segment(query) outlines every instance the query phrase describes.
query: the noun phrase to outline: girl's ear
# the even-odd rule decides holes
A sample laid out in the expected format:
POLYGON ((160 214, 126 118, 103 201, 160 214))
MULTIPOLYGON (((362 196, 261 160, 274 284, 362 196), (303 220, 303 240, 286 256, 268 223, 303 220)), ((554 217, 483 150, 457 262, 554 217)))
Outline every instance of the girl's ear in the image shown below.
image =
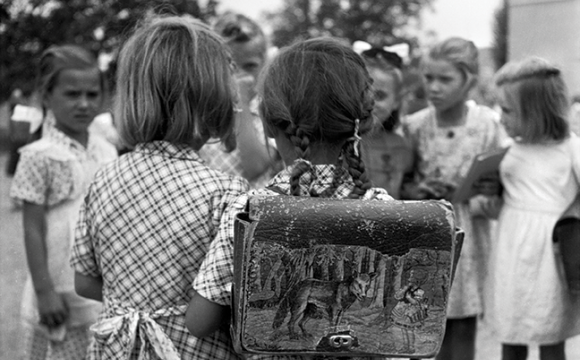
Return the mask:
POLYGON ((465 91, 467 91, 467 92, 473 89, 476 85, 478 81, 478 77, 475 75, 469 72, 466 72, 465 91))

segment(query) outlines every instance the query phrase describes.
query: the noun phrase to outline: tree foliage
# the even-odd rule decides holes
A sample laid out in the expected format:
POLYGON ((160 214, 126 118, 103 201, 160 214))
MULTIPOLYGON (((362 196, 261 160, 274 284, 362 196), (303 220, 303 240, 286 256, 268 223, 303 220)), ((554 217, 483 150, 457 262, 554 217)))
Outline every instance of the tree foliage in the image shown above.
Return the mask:
POLYGON ((280 12, 266 14, 273 27, 273 45, 278 46, 284 46, 299 38, 308 38, 318 36, 333 36, 345 39, 352 43, 357 40, 363 40, 373 44, 383 46, 408 39, 403 29, 410 19, 418 17, 422 9, 426 6, 430 6, 434 0, 294 0, 286 0, 280 12))
POLYGON ((36 61, 41 53, 50 45, 67 43, 83 45, 96 53, 112 51, 116 49, 138 20, 148 11, 159 13, 188 14, 205 20, 214 16, 218 2, 214 0, 205 1, 206 5, 202 8, 196 0, 4 0, 0 5, 0 54, 0 101, 5 100, 13 89, 17 87, 29 92, 34 84, 36 61))

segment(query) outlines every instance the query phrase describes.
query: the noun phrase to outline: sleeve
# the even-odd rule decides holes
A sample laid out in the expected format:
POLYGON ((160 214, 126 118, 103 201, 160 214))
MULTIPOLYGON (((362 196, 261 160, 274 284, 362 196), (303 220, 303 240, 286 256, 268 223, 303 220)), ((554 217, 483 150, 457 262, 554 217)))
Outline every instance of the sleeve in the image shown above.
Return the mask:
POLYGON ((229 204, 220 221, 219 229, 216 237, 212 242, 198 273, 193 283, 193 287, 203 298, 221 305, 227 306, 231 305, 231 289, 233 278, 233 256, 234 224, 235 216, 245 208, 248 199, 248 195, 241 195, 229 204))
POLYGON ((492 150, 498 149, 507 146, 509 141, 509 137, 503 126, 500 122, 500 116, 497 112, 492 109, 486 107, 486 116, 489 117, 491 126, 490 125, 491 135, 490 134, 491 141, 488 145, 487 149, 492 150))
POLYGON ((77 223, 75 229, 74 240, 71 252, 70 263, 71 267, 77 272, 86 276, 97 277, 101 276, 101 272, 96 252, 91 234, 91 220, 93 217, 90 211, 90 197, 93 190, 91 186, 81 206, 77 223))
POLYGON ((48 193, 50 185, 49 171, 50 167, 47 158, 36 152, 30 151, 23 151, 19 160, 18 165, 12 183, 10 193, 10 197, 14 199, 30 202, 36 204, 42 205, 47 203, 48 193))

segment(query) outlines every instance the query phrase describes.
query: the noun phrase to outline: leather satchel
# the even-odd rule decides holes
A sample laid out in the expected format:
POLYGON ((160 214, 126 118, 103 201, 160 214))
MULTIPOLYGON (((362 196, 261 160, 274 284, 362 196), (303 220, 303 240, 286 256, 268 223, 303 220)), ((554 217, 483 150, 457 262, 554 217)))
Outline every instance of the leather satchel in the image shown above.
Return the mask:
POLYGON ((235 224, 234 265, 231 333, 236 351, 247 354, 402 357, 425 358, 434 357, 440 348, 445 330, 447 301, 463 239, 463 232, 455 227, 454 213, 451 204, 445 201, 367 201, 352 199, 330 199, 284 196, 256 196, 250 198, 246 212, 238 214, 235 224))

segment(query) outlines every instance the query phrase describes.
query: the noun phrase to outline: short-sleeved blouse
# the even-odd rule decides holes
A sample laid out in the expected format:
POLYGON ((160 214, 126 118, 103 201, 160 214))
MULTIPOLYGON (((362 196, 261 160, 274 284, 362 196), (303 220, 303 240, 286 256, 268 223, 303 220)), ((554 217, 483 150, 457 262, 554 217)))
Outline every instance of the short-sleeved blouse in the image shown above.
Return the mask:
POLYGON ((90 135, 86 148, 78 142, 67 136, 53 125, 46 128, 42 138, 20 149, 21 157, 12 184, 10 195, 14 199, 47 206, 46 218, 47 228, 46 236, 48 267, 56 291, 69 292, 74 292, 74 275, 68 264, 68 256, 73 239, 73 233, 82 199, 96 170, 105 164, 114 160, 117 156, 116 149, 105 140, 97 136, 90 135))
MULTIPOLYGON (((104 307, 99 323, 92 328, 97 332, 89 352, 89 359, 107 358, 137 358, 141 344, 155 345, 172 343, 180 359, 216 359, 237 358, 231 348, 223 345, 228 336, 222 330, 202 339, 191 336, 185 325, 185 310, 192 296, 191 283, 197 273, 211 241, 215 237, 221 217, 231 197, 248 190, 248 183, 241 178, 229 176, 207 167, 194 150, 184 146, 178 146, 162 141, 138 145, 135 150, 124 155, 97 174, 81 210, 71 262, 76 272, 93 277, 102 276, 104 307), (136 345, 132 347, 126 343, 139 332, 136 345), (133 357, 119 355, 133 348, 133 357)), ((145 346, 144 352, 152 356, 155 346, 145 346)))

